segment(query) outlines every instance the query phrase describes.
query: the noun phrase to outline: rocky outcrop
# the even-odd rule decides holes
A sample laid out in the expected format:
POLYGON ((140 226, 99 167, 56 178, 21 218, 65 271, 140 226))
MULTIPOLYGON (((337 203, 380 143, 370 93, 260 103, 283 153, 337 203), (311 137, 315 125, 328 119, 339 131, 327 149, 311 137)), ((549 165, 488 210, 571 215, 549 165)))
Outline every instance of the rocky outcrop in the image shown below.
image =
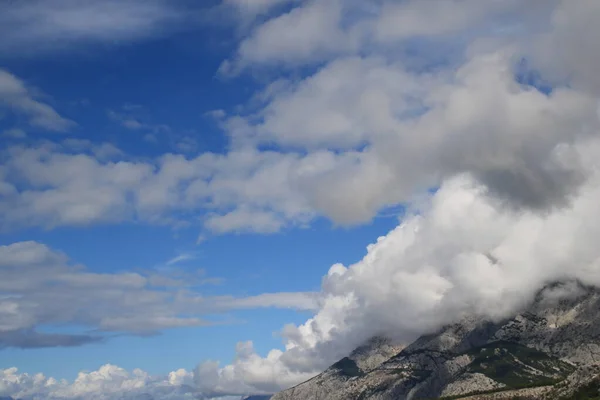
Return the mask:
POLYGON ((540 292, 531 306, 513 317, 502 321, 492 321, 475 318, 467 318, 460 322, 442 329, 435 334, 424 336, 402 349, 381 338, 374 339, 311 380, 275 395, 272 400, 386 400, 452 398, 494 399, 507 398, 559 398, 572 395, 581 387, 594 384, 600 363, 600 291, 578 285, 555 284, 540 292))
POLYGON ((309 380, 297 386, 277 394, 271 400, 306 399, 327 399, 334 393, 343 393, 349 382, 365 375, 374 369, 394 355, 398 354, 403 348, 403 346, 394 344, 391 340, 380 337, 374 337, 361 346, 354 350, 349 356, 342 359, 320 374, 309 380))
POLYGON ((471 391, 473 387, 477 387, 481 391, 489 392, 505 388, 505 384, 496 381, 481 373, 467 373, 469 372, 463 374, 448 384, 441 393, 441 397, 448 397, 460 395, 471 391))

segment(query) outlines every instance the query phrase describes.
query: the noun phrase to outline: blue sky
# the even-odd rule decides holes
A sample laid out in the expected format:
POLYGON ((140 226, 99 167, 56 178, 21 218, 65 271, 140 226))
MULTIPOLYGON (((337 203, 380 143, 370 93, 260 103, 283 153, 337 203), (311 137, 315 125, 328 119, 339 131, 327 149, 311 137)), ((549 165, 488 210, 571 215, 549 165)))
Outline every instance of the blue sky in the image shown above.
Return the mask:
MULTIPOLYGON (((94 144, 111 143, 133 159, 151 159, 166 153, 178 153, 190 158, 205 152, 226 154, 229 142, 225 133, 209 112, 216 110, 230 112, 245 104, 263 84, 247 74, 229 79, 217 73, 219 66, 235 49, 237 38, 227 20, 221 26, 202 24, 190 27, 183 32, 137 41, 79 44, 34 55, 6 52, 1 55, 2 67, 40 93, 41 98, 76 125, 64 133, 50 134, 43 128, 29 126, 22 116, 6 110, 0 122, 0 131, 20 129, 26 132, 26 138, 3 136, 2 151, 15 145, 33 146, 41 140, 58 142, 69 139, 87 140, 94 144), (176 145, 187 137, 190 147, 183 150, 176 145), (141 127, 126 127, 125 120, 137 121, 141 127)), ((367 244, 396 225, 398 217, 393 213, 356 227, 339 227, 321 218, 304 227, 292 227, 273 234, 235 233, 211 235, 203 242, 196 243, 201 230, 197 224, 182 228, 133 222, 86 224, 82 226, 24 227, 5 229, 0 237, 1 245, 25 241, 36 241, 66 254, 76 263, 85 265, 92 273, 111 273, 176 267, 187 271, 202 270, 208 279, 201 289, 204 295, 230 295, 241 297, 273 292, 308 292, 318 290, 321 278, 335 262, 351 263, 361 257, 367 244), (180 255, 183 259, 170 265, 180 255)), ((264 310, 229 311, 223 323, 214 326, 167 329, 147 338, 125 334, 108 335, 104 341, 79 347, 64 348, 60 347, 25 349, 9 347, 3 350, 1 368, 18 367, 20 371, 71 379, 81 370, 94 370, 107 362, 129 369, 142 368, 154 374, 165 374, 180 367, 191 368, 201 360, 209 359, 227 362, 234 357, 235 342, 252 340, 261 354, 282 344, 276 332, 286 323, 300 323, 308 317, 306 311, 264 310)), ((86 326, 40 325, 40 330, 66 333, 86 331, 86 326)))
POLYGON ((525 11, 520 0, 375 0, 225 0, 205 2, 182 0, 27 0, 0 4, 0 396, 28 399, 129 399, 141 395, 178 400, 197 398, 239 399, 241 395, 277 392, 312 377, 376 334, 405 343, 470 313, 499 319, 517 311, 545 282, 567 278, 597 284, 597 199, 600 195, 599 154, 599 60, 597 2, 538 1, 525 11))
MULTIPOLYGON (((182 254, 191 255, 190 259, 177 264, 184 269, 203 269, 209 277, 222 278, 218 283, 205 285, 201 291, 207 295, 229 294, 239 296, 254 295, 267 292, 318 290, 322 276, 336 262, 351 263, 362 257, 367 244, 396 225, 397 218, 377 218, 373 223, 350 229, 332 227, 328 221, 319 221, 309 228, 294 228, 276 235, 231 234, 213 237, 197 245, 197 228, 175 232, 169 227, 142 226, 131 224, 78 228, 60 228, 50 231, 30 230, 2 235, 2 245, 25 240, 34 240, 66 253, 78 263, 82 263, 95 272, 113 272, 127 270, 151 269, 163 266, 170 260, 182 254)), ((108 339, 103 343, 71 348, 27 349, 4 349, 3 368, 15 366, 25 372, 41 372, 55 377, 72 379, 80 370, 94 370, 106 363, 113 363, 128 369, 141 368, 155 374, 162 374, 182 367, 192 368, 199 360, 212 359, 226 362, 234 357, 235 342, 253 340, 258 350, 264 352, 281 345, 281 340, 276 334, 285 323, 299 323, 305 320, 308 314, 291 310, 249 310, 230 313, 231 323, 208 327, 171 329, 152 337, 141 337, 124 336, 108 339)))

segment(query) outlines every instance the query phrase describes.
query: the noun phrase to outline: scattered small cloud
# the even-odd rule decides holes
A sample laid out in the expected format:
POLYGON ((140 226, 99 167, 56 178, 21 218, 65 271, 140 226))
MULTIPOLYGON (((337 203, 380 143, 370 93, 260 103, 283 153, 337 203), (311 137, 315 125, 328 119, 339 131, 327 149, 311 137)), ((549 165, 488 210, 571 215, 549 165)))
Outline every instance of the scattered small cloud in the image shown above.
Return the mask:
POLYGON ((148 143, 154 144, 158 143, 158 138, 156 134, 152 133, 147 133, 143 136, 143 140, 148 143))
POLYGON ((224 110, 220 109, 214 109, 216 110, 212 110, 205 113, 205 115, 214 119, 219 120, 223 119, 226 115, 226 113, 224 110))
POLYGON ((196 139, 190 136, 184 136, 176 142, 175 147, 179 152, 186 153, 193 153, 197 151, 198 147, 198 143, 196 139))
POLYGON ((224 283, 225 281, 225 279, 220 277, 211 277, 207 278, 204 278, 200 280, 199 284, 202 285, 220 285, 224 283))
POLYGON ((98 144, 86 139, 74 138, 67 138, 61 142, 62 147, 67 150, 73 152, 84 153, 92 155, 100 161, 107 161, 124 156, 124 152, 111 143, 105 142, 98 144))
POLYGON ((122 113, 119 113, 113 110, 108 110, 107 113, 109 119, 118 123, 122 126, 128 129, 133 130, 137 130, 147 127, 136 119, 134 117, 128 116, 122 113))
POLYGON ((134 119, 124 119, 126 120, 121 121, 123 126, 129 129, 135 130, 140 129, 141 129, 145 126, 143 124, 138 121, 134 119))
POLYGON ((142 106, 127 103, 121 107, 121 111, 109 110, 107 111, 107 115, 110 120, 117 123, 121 126, 128 130, 145 132, 143 139, 148 142, 151 143, 157 142, 160 135, 172 136, 173 134, 171 127, 165 124, 158 124, 146 122, 148 118, 142 106))

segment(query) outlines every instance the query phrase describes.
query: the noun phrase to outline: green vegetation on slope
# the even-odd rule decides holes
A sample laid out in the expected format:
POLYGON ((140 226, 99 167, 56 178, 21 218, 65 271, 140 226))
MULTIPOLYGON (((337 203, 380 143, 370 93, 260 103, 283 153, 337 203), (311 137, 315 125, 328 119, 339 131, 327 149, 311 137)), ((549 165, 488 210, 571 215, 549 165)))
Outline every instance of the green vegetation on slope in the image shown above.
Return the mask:
POLYGON ((472 350, 467 353, 474 358, 467 368, 467 372, 481 373, 498 382, 505 384, 507 389, 552 385, 562 380, 574 370, 573 366, 556 358, 550 356, 540 351, 510 342, 495 342, 472 350))
POLYGON ((577 390, 574 394, 570 396, 563 397, 559 400, 600 400, 600 378, 596 378, 591 382, 583 386, 577 390))
MULTIPOLYGON (((574 371, 575 367, 543 352, 521 345, 512 342, 498 341, 471 350, 465 353, 474 358, 472 362, 468 365, 464 372, 473 373, 481 373, 497 382, 507 385, 502 388, 480 391, 453 396, 444 397, 443 400, 450 400, 459 399, 477 394, 481 395, 501 392, 512 390, 554 385, 563 380, 574 371)), ((583 400, 589 398, 583 397, 581 398, 569 398, 563 400, 583 400)), ((600 400, 597 396, 588 399, 600 400)), ((516 400, 522 397, 515 397, 516 400)))

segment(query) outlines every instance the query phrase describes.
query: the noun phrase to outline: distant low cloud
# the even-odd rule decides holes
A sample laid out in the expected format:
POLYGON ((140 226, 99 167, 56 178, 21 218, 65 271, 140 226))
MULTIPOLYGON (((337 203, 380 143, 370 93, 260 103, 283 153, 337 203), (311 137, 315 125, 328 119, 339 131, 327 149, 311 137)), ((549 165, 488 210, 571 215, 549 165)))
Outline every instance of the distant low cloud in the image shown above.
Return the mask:
POLYGON ((40 333, 32 329, 16 329, 18 330, 0 331, 0 348, 5 347, 13 347, 25 349, 51 347, 74 347, 102 341, 103 337, 99 335, 71 334, 40 333))
MULTIPOLYGON (((0 370, 0 396, 9 396, 20 399, 74 400, 87 399, 110 400, 158 399, 173 400, 186 400, 195 399, 202 394, 193 385, 193 373, 182 369, 171 372, 165 376, 152 376, 140 369, 129 371, 114 365, 107 364, 100 367, 97 371, 81 372, 74 381, 59 380, 39 374, 32 375, 21 373, 15 368, 0 370)), ((228 400, 240 400, 239 397, 228 400)))

